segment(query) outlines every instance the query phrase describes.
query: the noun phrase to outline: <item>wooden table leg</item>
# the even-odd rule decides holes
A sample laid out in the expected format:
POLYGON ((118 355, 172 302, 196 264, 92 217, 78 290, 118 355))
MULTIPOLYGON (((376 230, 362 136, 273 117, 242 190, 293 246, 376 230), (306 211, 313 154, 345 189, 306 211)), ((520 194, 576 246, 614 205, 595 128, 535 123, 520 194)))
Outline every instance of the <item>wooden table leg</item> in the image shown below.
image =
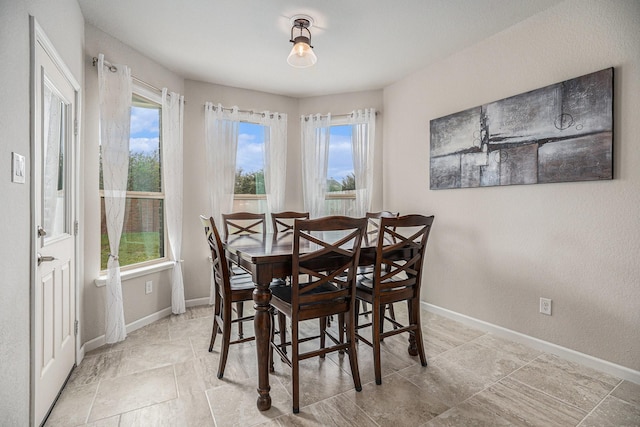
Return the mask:
POLYGON ((268 284, 258 284, 253 292, 254 310, 255 308, 254 324, 256 343, 258 370, 258 392, 257 407, 261 412, 270 409, 271 405, 269 378, 269 360, 271 317, 269 313, 271 296, 271 292, 268 284))

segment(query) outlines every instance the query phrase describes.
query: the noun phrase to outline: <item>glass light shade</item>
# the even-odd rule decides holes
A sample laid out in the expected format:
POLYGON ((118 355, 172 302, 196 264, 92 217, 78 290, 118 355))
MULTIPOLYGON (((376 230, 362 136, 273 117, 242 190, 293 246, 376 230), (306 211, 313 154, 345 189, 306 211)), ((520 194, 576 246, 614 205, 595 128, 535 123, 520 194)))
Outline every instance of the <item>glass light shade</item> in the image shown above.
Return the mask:
POLYGON ((304 37, 297 37, 296 42, 293 47, 287 59, 288 64, 292 66, 297 68, 301 68, 308 67, 313 65, 317 62, 317 58, 311 47, 308 42, 308 38, 304 37))

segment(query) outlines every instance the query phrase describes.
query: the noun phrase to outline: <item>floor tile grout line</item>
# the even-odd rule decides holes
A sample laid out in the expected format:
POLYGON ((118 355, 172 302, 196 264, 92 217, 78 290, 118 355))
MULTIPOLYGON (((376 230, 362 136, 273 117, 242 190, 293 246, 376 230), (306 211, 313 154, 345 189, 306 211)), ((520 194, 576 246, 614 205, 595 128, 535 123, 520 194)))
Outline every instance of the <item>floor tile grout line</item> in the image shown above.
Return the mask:
MULTIPOLYGON (((572 403, 551 394, 530 384, 524 382, 515 378, 511 378, 512 380, 524 385, 545 395, 557 401, 567 405, 582 412, 586 412, 587 414, 580 423, 586 419, 606 398, 612 394, 614 390, 620 386, 624 380, 622 380, 607 393, 590 411, 586 411, 586 410, 579 407, 572 403)), ((526 366, 532 363, 536 360, 549 354, 544 352, 530 362, 524 365, 505 377, 509 377, 526 366)))
MULTIPOLYGON (((355 400, 350 398, 347 394, 347 392, 344 392, 332 397, 342 396, 344 397, 352 403, 376 426, 380 426, 365 410, 365 409, 358 405, 356 401, 355 400)), ((323 399, 323 401, 330 399, 331 398, 325 398, 327 399, 323 399)))
POLYGON ((89 406, 89 410, 85 418, 85 423, 86 425, 89 421, 90 416, 93 409, 93 407, 97 398, 97 396, 99 389, 101 381, 102 380, 99 380, 92 400, 90 405, 89 406))
MULTIPOLYGON (((524 367, 538 358, 539 356, 521 366, 510 373, 504 376, 497 380, 496 380, 489 384, 481 390, 480 390, 463 400, 459 402, 455 405, 456 407, 461 405, 471 399, 477 395, 486 391, 490 388, 498 384, 498 383, 524 367)), ((470 371, 470 370, 463 366, 458 365, 458 367, 465 370, 470 371)))
POLYGON ((217 427, 218 424, 217 423, 213 408, 211 405, 211 401, 207 392, 207 390, 204 391, 205 395, 205 399, 206 398, 209 409, 210 414, 213 421, 215 427, 216 426, 217 427))
POLYGON ((621 378, 620 381, 590 410, 580 422, 577 426, 578 427, 589 417, 594 413, 597 409, 608 397, 612 396, 612 393, 625 381, 621 378))
POLYGON ((180 389, 178 384, 177 375, 176 371, 175 364, 171 364, 174 378, 174 382, 176 389, 176 400, 179 399, 180 399, 180 389))
POLYGON ((484 334, 469 341, 467 341, 448 349, 439 354, 434 356, 433 358, 438 358, 445 355, 450 352, 463 346, 467 345, 471 343, 475 340, 487 334, 486 332, 485 334, 484 334))

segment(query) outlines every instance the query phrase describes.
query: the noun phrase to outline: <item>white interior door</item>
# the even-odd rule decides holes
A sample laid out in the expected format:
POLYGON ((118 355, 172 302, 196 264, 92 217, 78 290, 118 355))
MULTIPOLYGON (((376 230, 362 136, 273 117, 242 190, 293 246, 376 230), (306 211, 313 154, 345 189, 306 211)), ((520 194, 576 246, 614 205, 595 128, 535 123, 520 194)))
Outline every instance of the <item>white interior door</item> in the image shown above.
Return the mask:
POLYGON ((32 378, 33 420, 35 425, 39 425, 47 414, 75 364, 76 334, 76 271, 75 200, 77 189, 75 181, 76 109, 79 87, 57 55, 43 33, 35 31, 33 87, 33 112, 34 143, 33 148, 33 202, 35 269, 32 297, 32 378))

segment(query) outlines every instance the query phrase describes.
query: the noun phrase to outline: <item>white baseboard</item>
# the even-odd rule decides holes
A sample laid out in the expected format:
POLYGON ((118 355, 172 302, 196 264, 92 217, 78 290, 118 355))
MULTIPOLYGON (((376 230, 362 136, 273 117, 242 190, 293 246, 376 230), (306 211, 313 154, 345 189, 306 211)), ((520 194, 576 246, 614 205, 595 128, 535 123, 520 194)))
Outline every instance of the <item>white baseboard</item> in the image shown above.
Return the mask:
POLYGON ((209 301, 210 301, 209 297, 203 297, 205 298, 201 298, 193 299, 185 301, 185 306, 187 307, 191 307, 203 305, 210 305, 209 301))
MULTIPOLYGON (((171 306, 164 309, 137 320, 126 325, 126 330, 128 334, 165 317, 171 314, 171 306)), ((80 353, 80 357, 77 363, 81 361, 86 353, 100 347, 105 344, 105 335, 100 336, 88 341, 83 345, 81 346, 80 353)), ((191 307, 209 304, 209 297, 199 298, 185 301, 185 307, 191 307)))
POLYGON ((440 315, 478 329, 489 332, 507 339, 527 345, 538 350, 559 356, 566 360, 580 364, 640 385, 640 372, 605 360, 601 359, 564 347, 533 337, 477 319, 443 308, 425 302, 421 302, 422 306, 429 312, 440 315))

